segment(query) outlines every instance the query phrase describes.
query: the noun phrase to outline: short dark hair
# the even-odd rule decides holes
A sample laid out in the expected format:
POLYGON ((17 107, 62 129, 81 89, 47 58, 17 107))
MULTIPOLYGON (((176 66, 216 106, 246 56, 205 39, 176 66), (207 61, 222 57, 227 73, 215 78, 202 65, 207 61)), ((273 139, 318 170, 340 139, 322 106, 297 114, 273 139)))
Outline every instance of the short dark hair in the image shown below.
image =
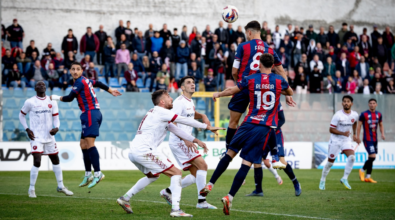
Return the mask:
POLYGON ((130 20, 126 21, 130 23, 130 20))
POLYGON ((156 91, 152 93, 151 97, 152 101, 155 106, 159 104, 160 100, 160 97, 161 99, 162 95, 167 94, 169 93, 165 90, 161 89, 160 90, 156 90, 156 91))
POLYGON ((68 31, 72 31, 71 27, 69 30, 68 28, 68 31))
POLYGON ((180 81, 180 85, 182 86, 184 84, 185 80, 189 79, 193 79, 191 80, 195 81, 195 78, 192 76, 187 76, 183 77, 180 81))
POLYGON ((369 102, 373 101, 377 103, 377 100, 374 98, 370 98, 372 99, 369 99, 368 103, 371 103, 369 102))
POLYGON ((172 30, 176 31, 179 29, 175 28, 172 30))
POLYGON ((353 100, 352 96, 348 95, 344 95, 346 96, 343 96, 342 101, 344 101, 344 99, 349 99, 353 104, 353 100))
POLYGON ((254 21, 249 22, 244 28, 247 32, 248 29, 252 29, 256 31, 260 31, 261 27, 260 23, 259 22, 254 20, 254 21))
POLYGON ((264 67, 269 68, 271 68, 273 66, 274 62, 274 58, 271 54, 267 53, 265 53, 260 56, 260 61, 264 67))
POLYGON ((77 65, 81 67, 82 70, 83 68, 81 64, 82 63, 76 62, 72 62, 71 66, 70 64, 70 69, 73 65, 77 65))
POLYGON ((348 25, 345 21, 343 24, 342 22, 342 26, 347 26, 348 25))
POLYGON ((36 42, 33 40, 29 41, 32 42, 36 42))
POLYGON ((87 29, 91 29, 90 25, 89 27, 88 25, 87 29))

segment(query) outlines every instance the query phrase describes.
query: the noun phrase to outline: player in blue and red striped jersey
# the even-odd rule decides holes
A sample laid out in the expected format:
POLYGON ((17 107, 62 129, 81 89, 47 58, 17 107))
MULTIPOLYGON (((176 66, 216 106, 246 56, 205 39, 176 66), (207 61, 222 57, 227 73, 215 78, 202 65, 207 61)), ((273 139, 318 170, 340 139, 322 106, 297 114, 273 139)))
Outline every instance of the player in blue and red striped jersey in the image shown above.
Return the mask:
POLYGON ((359 170, 359 174, 361 181, 369 182, 373 183, 377 183, 377 181, 374 181, 371 177, 372 170, 374 161, 378 152, 377 150, 378 138, 377 128, 379 127, 381 134, 382 139, 385 140, 384 129, 382 121, 382 114, 376 110, 377 104, 377 99, 370 99, 368 103, 369 107, 369 110, 362 112, 359 118, 359 121, 357 129, 357 137, 360 138, 361 127, 363 127, 364 131, 363 137, 363 141, 365 148, 369 155, 368 159, 365 163, 362 169, 359 170), (365 170, 366 172, 366 178, 365 175, 365 170))
MULTIPOLYGON (((220 97, 229 96, 244 91, 248 91, 249 99, 250 100, 248 114, 246 115, 242 125, 238 129, 234 137, 229 145, 228 152, 221 160, 213 174, 212 178, 206 187, 211 189, 218 178, 226 169, 233 157, 230 155, 235 155, 241 150, 240 156, 243 160, 241 167, 235 177, 229 194, 222 199, 224 206, 224 211, 225 215, 229 215, 229 211, 233 198, 241 186, 250 168, 253 163, 261 163, 265 151, 270 150, 269 146, 276 146, 275 130, 278 124, 278 108, 281 94, 291 97, 294 93, 284 78, 276 74, 271 74, 271 70, 274 65, 274 60, 273 55, 267 53, 260 56, 260 60, 259 69, 261 73, 256 73, 245 78, 234 87, 229 88, 219 93, 213 95, 214 100, 220 97)), ((281 164, 285 169, 285 165, 280 162, 274 162, 281 164)))
POLYGON ((85 176, 82 182, 79 186, 82 187, 89 184, 88 188, 92 188, 104 178, 103 174, 100 170, 99 154, 95 146, 95 140, 98 135, 99 137, 99 130, 102 120, 99 103, 96 97, 93 87, 98 87, 108 92, 114 96, 118 96, 122 94, 117 90, 113 90, 101 82, 88 79, 82 76, 83 70, 81 64, 77 62, 73 62, 71 66, 70 71, 74 82, 72 90, 68 96, 62 96, 52 95, 50 100, 59 100, 65 102, 72 102, 76 97, 82 113, 80 117, 81 121, 82 129, 80 144, 82 150, 85 167, 85 176), (94 175, 92 175, 91 166, 94 168, 94 175))
MULTIPOLYGON (((236 82, 241 82, 245 78, 252 74, 255 74, 259 69, 259 59, 261 55, 267 53, 273 55, 274 59, 274 71, 285 79, 287 79, 280 59, 274 50, 267 45, 260 37, 260 24, 256 21, 251 21, 245 26, 246 36, 248 41, 243 43, 238 46, 235 57, 232 70, 232 76, 236 82)), ((228 147, 237 129, 240 118, 247 108, 249 103, 249 96, 247 92, 243 91, 234 95, 228 104, 228 108, 230 111, 230 117, 228 129, 226 135, 226 147, 228 147)))

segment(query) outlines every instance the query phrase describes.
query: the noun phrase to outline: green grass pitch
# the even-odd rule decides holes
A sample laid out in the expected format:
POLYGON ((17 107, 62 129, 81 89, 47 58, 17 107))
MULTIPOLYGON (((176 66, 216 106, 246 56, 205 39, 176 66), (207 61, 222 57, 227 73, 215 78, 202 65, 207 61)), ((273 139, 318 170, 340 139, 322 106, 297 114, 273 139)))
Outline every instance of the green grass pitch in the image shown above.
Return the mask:
MULTIPOLYGON (((236 170, 229 170, 221 177, 207 198, 208 202, 218 207, 218 210, 199 210, 195 208, 197 200, 197 190, 195 184, 183 189, 181 203, 181 207, 185 212, 193 214, 195 219, 317 219, 393 219, 395 212, 395 170, 374 170, 372 177, 379 182, 375 184, 361 182, 358 177, 358 171, 354 169, 350 176, 349 180, 352 190, 347 190, 339 181, 343 174, 343 170, 331 170, 328 177, 325 191, 320 191, 318 187, 321 174, 321 170, 295 170, 296 175, 301 184, 303 192, 300 197, 295 197, 293 185, 283 171, 278 171, 284 181, 283 185, 279 186, 273 176, 265 169, 263 183, 264 197, 245 197, 244 195, 251 192, 254 188, 253 170, 250 171, 245 184, 239 191, 234 200, 230 216, 225 216, 222 211, 222 204, 219 200, 227 194, 231 186, 236 170)), ((134 214, 126 214, 122 208, 116 203, 116 199, 130 189, 137 180, 144 176, 138 171, 104 171, 106 178, 93 189, 79 188, 78 185, 82 180, 83 171, 63 171, 65 185, 74 192, 74 196, 68 197, 56 192, 56 180, 53 172, 49 171, 39 173, 36 188, 37 199, 30 199, 27 193, 29 185, 29 172, 0 172, 0 219, 144 219, 158 219, 169 218, 170 207, 159 195, 160 190, 167 187, 170 182, 169 178, 163 175, 155 182, 132 198, 131 203, 134 214)), ((209 170, 207 182, 213 171, 209 170)))

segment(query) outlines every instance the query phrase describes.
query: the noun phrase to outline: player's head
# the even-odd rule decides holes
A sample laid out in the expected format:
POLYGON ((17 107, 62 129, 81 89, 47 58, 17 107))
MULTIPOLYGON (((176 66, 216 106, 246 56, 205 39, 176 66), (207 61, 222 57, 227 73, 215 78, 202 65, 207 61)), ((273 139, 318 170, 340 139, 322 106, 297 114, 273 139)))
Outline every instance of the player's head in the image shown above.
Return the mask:
POLYGON ((377 100, 373 98, 371 98, 370 100, 369 98, 368 106, 369 104, 369 108, 371 111, 375 111, 377 106, 377 100))
POLYGON ((249 41, 255 38, 260 36, 260 31, 261 27, 258 21, 250 21, 244 28, 246 33, 246 37, 248 41, 249 41))
POLYGON ((265 53, 261 55, 260 58, 259 68, 261 73, 267 73, 267 74, 271 73, 271 70, 274 64, 274 58, 271 54, 267 53, 265 53))
POLYGON ((72 74, 73 79, 77 79, 82 75, 83 71, 82 65, 78 62, 74 62, 71 64, 70 71, 71 76, 72 74))
POLYGON ((195 78, 192 76, 186 76, 182 78, 180 82, 181 88, 184 94, 185 93, 190 93, 192 95, 195 91, 195 78))
POLYGON ((159 90, 158 90, 153 93, 152 94, 152 101, 155 106, 159 106, 164 108, 167 109, 172 109, 173 107, 173 103, 172 105, 173 100, 170 96, 168 92, 165 90, 161 90, 163 89, 159 90))
POLYGON ((41 94, 46 92, 46 84, 42 81, 38 81, 35 86, 35 90, 38 95, 40 93, 41 94))
POLYGON ((350 96, 349 95, 345 95, 344 97, 343 95, 342 102, 343 109, 348 111, 349 110, 350 110, 353 104, 353 98, 350 96))

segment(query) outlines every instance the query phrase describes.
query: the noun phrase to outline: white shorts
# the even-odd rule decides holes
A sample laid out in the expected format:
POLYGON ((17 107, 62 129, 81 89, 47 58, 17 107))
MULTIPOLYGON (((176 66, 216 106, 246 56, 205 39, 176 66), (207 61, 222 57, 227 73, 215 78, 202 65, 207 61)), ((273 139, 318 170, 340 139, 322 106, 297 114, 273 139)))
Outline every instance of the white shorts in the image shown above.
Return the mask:
POLYGON ((40 153, 44 155, 53 155, 58 154, 58 149, 56 143, 56 141, 48 142, 49 143, 44 143, 33 141, 30 142, 31 146, 31 153, 40 153))
POLYGON ((354 150, 351 142, 350 141, 344 142, 336 142, 330 141, 328 147, 328 158, 331 159, 335 159, 339 154, 340 153, 347 150, 354 150))
POLYGON ((150 173, 156 176, 168 170, 174 166, 174 165, 162 152, 156 151, 151 151, 153 152, 145 153, 129 153, 129 158, 132 163, 142 172, 146 174, 150 173))
POLYGON ((177 142, 173 143, 169 143, 170 148, 176 160, 179 165, 184 171, 189 170, 189 169, 192 165, 191 166, 190 162, 197 158, 201 156, 199 152, 200 151, 193 152, 187 151, 190 149, 183 143, 185 142, 177 142))

